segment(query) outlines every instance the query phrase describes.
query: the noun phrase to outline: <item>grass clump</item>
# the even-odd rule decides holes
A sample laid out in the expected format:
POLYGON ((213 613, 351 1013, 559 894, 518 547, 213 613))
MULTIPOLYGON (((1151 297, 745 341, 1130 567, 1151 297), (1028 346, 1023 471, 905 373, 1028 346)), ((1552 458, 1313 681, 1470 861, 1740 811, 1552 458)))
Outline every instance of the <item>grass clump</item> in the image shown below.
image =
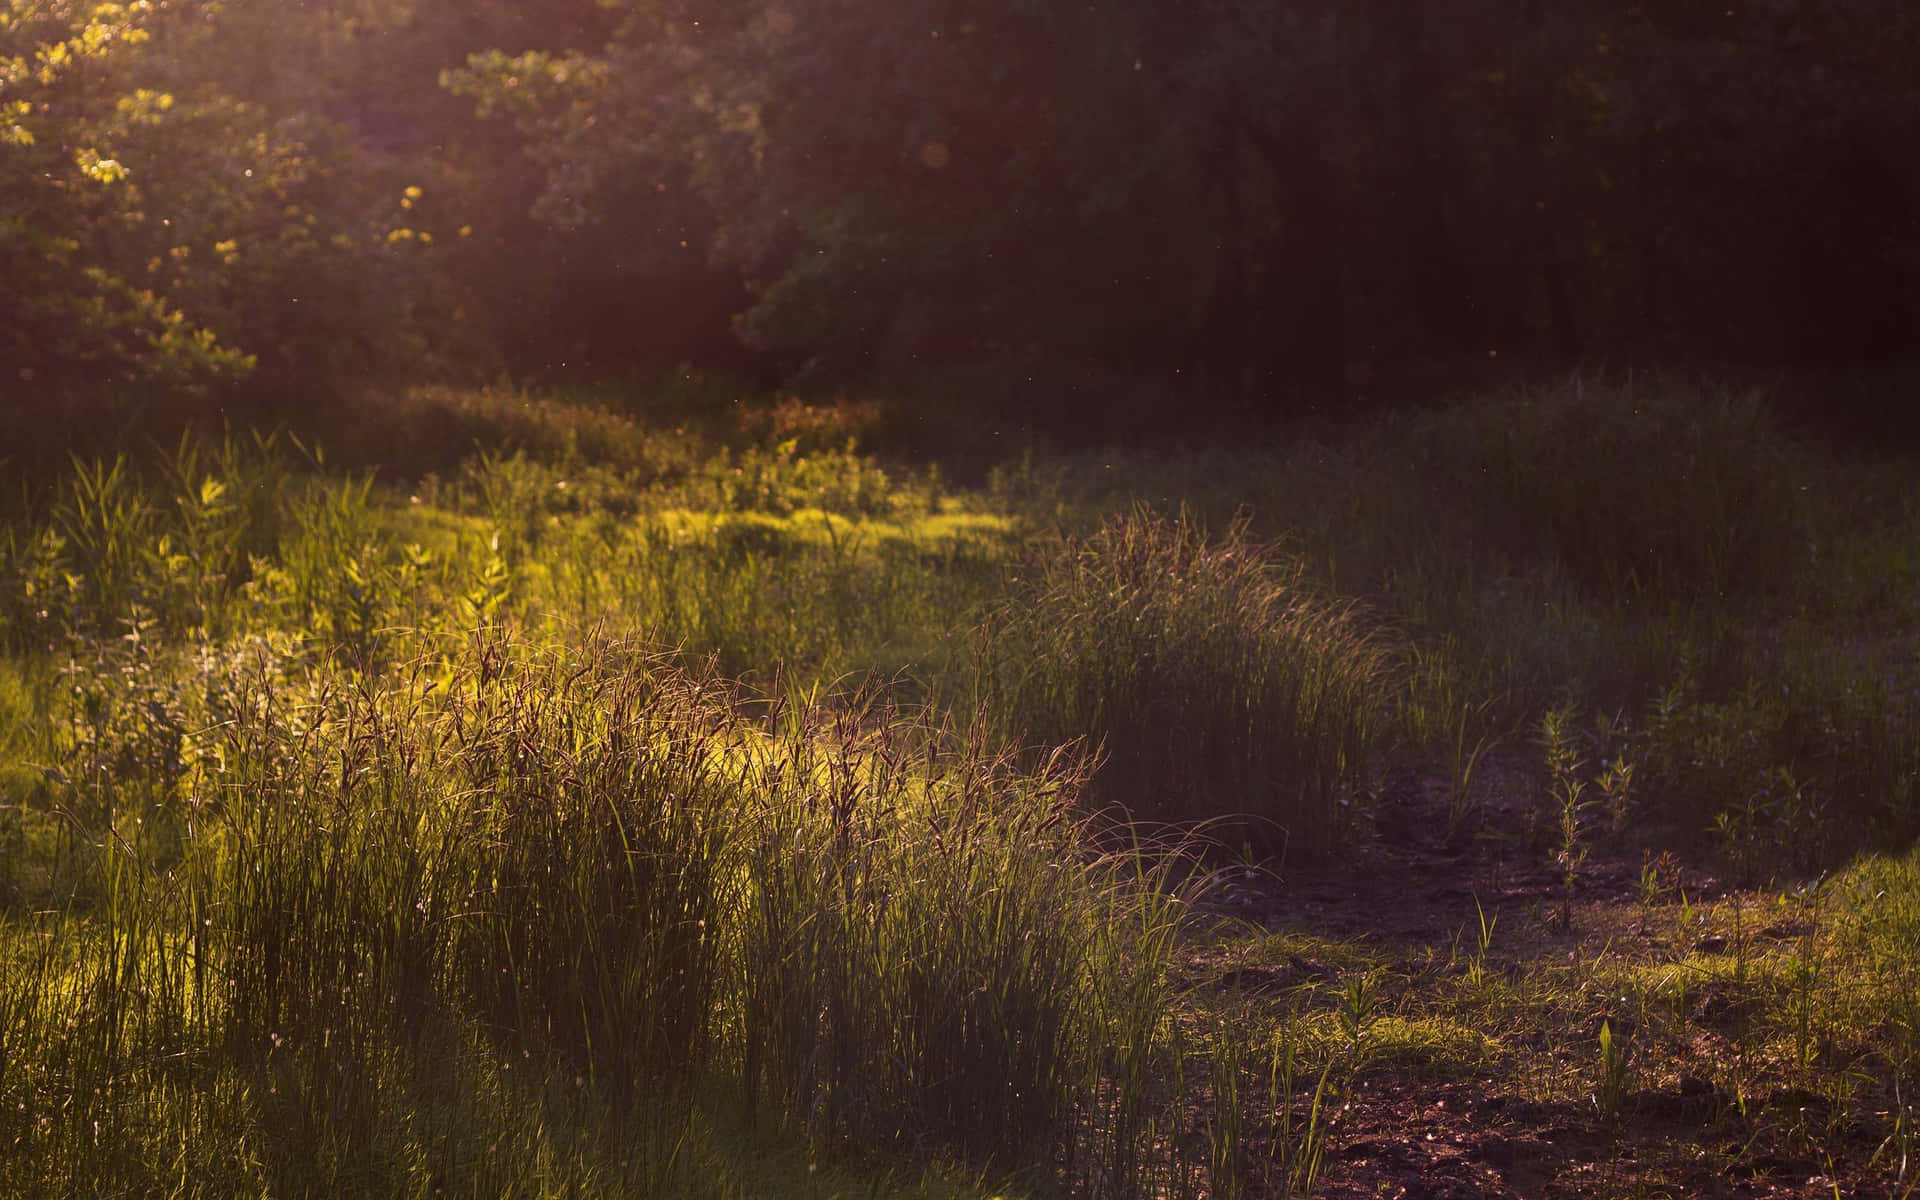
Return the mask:
POLYGON ((1914 951, 1920 944, 1920 849, 1902 855, 1868 857, 1843 874, 1835 891, 1842 901, 1839 943, 1855 959, 1834 973, 1843 978, 1842 998, 1847 1014, 1876 1035, 1893 1063, 1909 1074, 1920 1059, 1920 958, 1914 951))
MULTIPOLYGON (((503 1136, 494 1116, 447 1104, 446 1087, 486 1063, 472 1086, 560 1107, 561 1140, 627 1129, 620 1180, 633 1154, 658 1154, 646 1170, 672 1177, 676 1138, 647 1132, 692 1105, 714 1127, 742 1118, 825 1161, 853 1151, 950 1157, 1005 1171, 1074 1172, 1130 1188, 1147 1166, 1144 1103, 1115 1114, 1112 1094, 1140 1095, 1167 1046, 1171 936, 1184 905, 1127 864, 1090 853, 1070 765, 1024 770, 971 737, 865 698, 774 705, 615 641, 537 651, 492 634, 382 673, 329 658, 209 664, 207 711, 166 734, 184 764, 170 771, 58 771, 52 807, 69 825, 35 906, 0 923, 0 1021, 5 1021, 0 1107, 33 1115, 14 1147, 26 1190, 166 1190, 172 1167, 153 1158, 169 1138, 219 1146, 260 1169, 240 1190, 301 1192, 312 1179, 349 1190, 498 1192, 499 1171, 529 1180, 542 1163, 461 1154, 460 1146, 503 1136)), ((516 1153, 557 1153, 544 1133, 516 1153)))
POLYGON ((1092 793, 1095 801, 1120 805, 1138 818, 1190 820, 1244 815, 1246 837, 1263 846, 1323 851, 1339 840, 1384 730, 1395 664, 1388 644, 1352 606, 1324 600, 1305 584, 1302 569, 1257 543, 1238 523, 1216 542, 1185 517, 1168 519, 1139 509, 1083 537, 1064 537, 1031 555, 989 625, 990 708, 1011 731, 1049 745, 1078 740, 1099 746, 1104 759, 1092 793))
POLYGON ((805 713, 781 712, 775 753, 751 760, 753 816, 746 849, 748 899, 741 932, 744 1069, 751 1098, 805 1122, 810 1135, 899 1147, 935 1134, 970 1154, 1029 1156, 1071 1126, 1076 1106, 1092 1101, 1090 1068, 1107 1043, 1111 994, 1138 970, 1164 971, 1151 957, 1130 966, 1109 956, 1108 922, 1124 917, 1108 866, 1086 863, 1071 812, 1080 779, 1064 763, 1027 775, 991 754, 979 733, 926 759, 902 739, 903 727, 882 713, 852 709, 832 718, 833 737, 801 734, 805 713))

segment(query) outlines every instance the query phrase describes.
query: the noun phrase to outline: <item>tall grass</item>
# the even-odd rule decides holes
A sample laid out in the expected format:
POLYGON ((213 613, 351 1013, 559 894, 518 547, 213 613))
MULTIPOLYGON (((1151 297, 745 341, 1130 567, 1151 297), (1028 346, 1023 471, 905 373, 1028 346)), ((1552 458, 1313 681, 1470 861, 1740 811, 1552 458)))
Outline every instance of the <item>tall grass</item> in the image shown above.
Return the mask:
POLYGON ((19 1146, 20 1178, 50 1193, 69 1186, 157 1188, 168 1168, 150 1160, 152 1121, 184 1144, 204 1120, 233 1153, 262 1154, 269 1178, 327 1178, 349 1187, 431 1179, 475 1132, 472 1113, 417 1134, 418 1162, 391 1139, 394 1097, 447 1077, 448 1054, 473 1053, 538 1079, 572 1079, 599 1119, 648 1123, 696 1101, 743 1114, 830 1157, 851 1148, 952 1154, 1002 1170, 1094 1170, 1122 1185, 1157 1160, 1137 1147, 1145 1106, 1118 1132, 1091 1119, 1114 1088, 1138 1092, 1163 1055, 1177 895, 1090 851, 1069 766, 1025 771, 968 737, 868 700, 766 705, 709 676, 687 674, 622 643, 540 652, 493 637, 386 678, 315 661, 298 677, 241 670, 227 685, 226 719, 197 732, 192 776, 141 807, 83 805, 83 780, 70 780, 74 890, 59 939, 21 918, 6 923, 0 1014, 8 1023, 0 1099, 37 1122, 19 1146))
POLYGON ((1193 820, 1236 814, 1250 818, 1244 835, 1263 847, 1321 851, 1335 843, 1348 826, 1351 802, 1363 787, 1393 703, 1395 661, 1389 643, 1353 606, 1325 600, 1306 584, 1302 568, 1254 541, 1240 524, 1213 542, 1188 518, 1163 518, 1140 509, 1084 537, 1065 537, 1037 551, 1021 566, 1010 596, 988 623, 986 706, 1012 733, 1052 745, 1077 740, 1100 750, 1103 760, 1092 795, 1097 802, 1122 805, 1137 818, 1193 820))
MULTIPOLYGON (((1079 779, 1060 765, 1027 776, 991 754, 978 733, 942 750, 912 746, 927 734, 884 713, 853 708, 833 716, 833 737, 813 736, 806 712, 776 712, 774 754, 756 756, 751 766, 757 812, 747 849, 749 905, 743 933, 742 1053, 750 1094, 792 1117, 803 1115, 812 1135, 905 1146, 935 1134, 972 1153, 1025 1157, 1061 1146, 1108 1036, 1100 999, 1137 971, 1164 972, 1165 958, 1127 961, 1109 956, 1102 932, 1121 900, 1106 865, 1088 866, 1072 807, 1079 779)), ((1145 889, 1126 903, 1158 904, 1145 889)))
MULTIPOLYGON (((1286 539, 1316 589, 1362 598, 1412 643, 1415 669, 1396 699, 1404 736, 1444 747, 1506 737, 1566 703, 1639 730, 1633 753, 1648 766, 1629 827, 1769 852, 1741 870, 1809 870, 1865 844, 1899 846, 1920 827, 1910 732, 1920 681, 1913 668, 1916 511, 1909 495, 1910 464, 1839 457, 1784 428, 1762 397, 1665 380, 1572 379, 1558 387, 1474 399, 1441 409, 1393 414, 1272 449, 1153 456, 1124 452, 1008 465, 995 478, 999 503, 1090 536, 1113 511, 1141 501, 1182 506, 1217 527, 1243 511, 1252 530, 1286 539)), ((1111 642, 1147 654, 1117 632, 1111 642)))
POLYGON ((1861 1028, 1877 1031, 1897 1070, 1911 1087, 1916 1062, 1920 1060, 1920 961, 1916 961, 1914 946, 1920 943, 1920 851, 1912 850, 1901 856, 1865 858, 1841 876, 1837 890, 1842 902, 1840 926, 1842 945, 1857 958, 1840 985, 1842 999, 1861 1028))
POLYGON ((966 647, 952 641, 996 592, 1011 539, 998 523, 924 529, 863 525, 816 513, 783 520, 745 514, 709 520, 669 516, 640 520, 601 563, 613 597, 607 608, 662 641, 697 655, 712 655, 727 674, 764 676, 775 663, 831 677, 873 671, 953 674, 966 647))
MULTIPOLYGON (((1898 842, 1920 828, 1912 606, 1914 508, 1892 467, 1856 477, 1791 440, 1744 400, 1576 386, 1380 422, 1331 442, 1260 454, 1033 464, 1003 473, 994 514, 861 457, 845 441, 861 415, 765 409, 745 444, 715 447, 498 391, 444 445, 491 447, 410 490, 303 469, 273 443, 187 443, 149 460, 82 462, 1 534, 0 808, 0 1131, 9 1185, 24 1194, 776 1194, 832 1177, 831 1162, 953 1160, 1081 1194, 1227 1194, 1267 1183, 1305 1191, 1323 1161, 1331 1075, 1276 1056, 1266 1086, 1278 1133, 1250 1115, 1259 1065, 1225 1028, 1194 1039, 1175 961, 1186 925, 1185 864, 1110 815, 1226 827, 1263 853, 1336 847, 1383 753, 1444 734, 1463 798, 1475 748, 1554 710, 1583 757, 1634 772, 1609 810, 1618 828, 1711 836, 1746 875, 1822 867, 1863 842, 1898 842), (731 1138, 793 1171, 741 1181, 731 1138), (1196 1122, 1189 1085, 1212 1088, 1225 1107, 1196 1122), (1128 505, 1129 494, 1200 513, 1171 519, 1128 505), (1274 1173, 1247 1153, 1276 1135, 1274 1173), (929 695, 958 716, 905 708, 929 695)), ((1908 880, 1890 866, 1854 890, 1882 998, 1909 984, 1894 953, 1908 880)), ((1602 835, 1574 798, 1562 850, 1602 835)))
MULTIPOLYGON (((702 490, 692 485, 643 489, 625 478, 525 458, 481 453, 447 486, 422 489, 456 511, 383 487, 371 476, 299 471, 277 442, 182 443, 152 470, 137 470, 128 459, 79 463, 28 519, 0 530, 0 644, 16 652, 65 655, 81 642, 125 634, 134 623, 170 646, 279 631, 364 667, 382 668, 399 630, 428 628, 453 633, 485 620, 514 617, 559 637, 604 623, 641 632, 696 659, 712 655, 730 675, 766 674, 777 664, 826 676, 952 667, 950 639, 993 590, 1012 535, 1005 520, 966 512, 912 514, 923 501, 877 504, 857 499, 880 475, 843 450, 812 480, 787 481, 749 506, 711 513, 666 507, 702 490), (850 488, 843 513, 798 506, 825 498, 850 488), (897 511, 897 520, 861 515, 864 508, 897 511)), ((731 479, 730 459, 715 459, 710 471, 731 479)))
POLYGON ((1680 655, 1732 664, 1741 625, 1807 603, 1834 556, 1820 552, 1859 528, 1857 508, 1828 512, 1854 480, 1804 447, 1771 418, 1763 399, 1652 381, 1574 379, 1559 387, 1474 398, 1446 408, 1385 414, 1362 425, 1255 451, 1211 450, 1171 456, 1122 451, 1003 468, 994 492, 1004 504, 1088 530, 1131 503, 1183 507, 1216 529, 1243 513, 1259 536, 1285 538, 1316 583, 1336 594, 1366 598, 1413 636, 1430 656, 1443 654, 1467 704, 1495 698, 1497 725, 1526 724, 1573 692, 1601 708, 1637 707, 1666 687, 1680 655))
POLYGON ((1613 602, 1662 604, 1758 591, 1790 592, 1808 558, 1798 450, 1757 395, 1575 380, 1560 388, 1480 400, 1434 417, 1412 420, 1400 435, 1401 453, 1423 469, 1429 487, 1458 497, 1486 548, 1509 560, 1547 559, 1598 596, 1613 602))

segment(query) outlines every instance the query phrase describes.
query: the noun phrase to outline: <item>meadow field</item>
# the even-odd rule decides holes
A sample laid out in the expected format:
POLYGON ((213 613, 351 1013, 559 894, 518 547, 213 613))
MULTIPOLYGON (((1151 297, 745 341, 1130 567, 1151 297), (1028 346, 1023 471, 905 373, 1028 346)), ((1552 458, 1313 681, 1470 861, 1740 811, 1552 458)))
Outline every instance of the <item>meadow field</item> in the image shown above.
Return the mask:
POLYGON ((1247 449, 1021 450, 992 463, 916 456, 884 405, 726 394, 722 385, 564 393, 433 387, 370 399, 315 429, 208 429, 11 466, 19 485, 0 497, 0 1191, 16 1196, 209 1196, 1914 1196, 1920 1189, 1920 463, 1800 434, 1761 397, 1707 382, 1582 379, 1367 416, 1247 449))

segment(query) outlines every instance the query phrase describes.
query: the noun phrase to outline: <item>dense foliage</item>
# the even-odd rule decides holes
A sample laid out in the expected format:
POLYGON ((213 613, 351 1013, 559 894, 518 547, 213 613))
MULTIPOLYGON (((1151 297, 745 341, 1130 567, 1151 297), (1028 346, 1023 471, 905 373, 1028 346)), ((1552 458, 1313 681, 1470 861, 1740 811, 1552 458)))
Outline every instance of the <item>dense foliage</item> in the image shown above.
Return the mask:
MULTIPOLYGON (((276 388, 395 373, 631 371, 693 360, 837 376, 989 361, 1017 365, 1000 383, 1063 367, 1172 378, 1246 415, 1305 402, 1360 401, 1410 372, 1500 360, 1659 359, 1855 367, 1899 361, 1915 343, 1920 253, 1908 224, 1920 181, 1908 148, 1920 126, 1920 19, 1895 0, 1718 5, 1460 0, 1441 13, 1296 0, 1223 0, 1194 8, 1121 0, 1083 7, 996 0, 478 3, 380 0, 313 6, 9 0, 0 34, 0 231, 9 375, 202 381, 255 371, 276 388)), ((1120 419, 1055 388, 1051 424, 1120 419)))

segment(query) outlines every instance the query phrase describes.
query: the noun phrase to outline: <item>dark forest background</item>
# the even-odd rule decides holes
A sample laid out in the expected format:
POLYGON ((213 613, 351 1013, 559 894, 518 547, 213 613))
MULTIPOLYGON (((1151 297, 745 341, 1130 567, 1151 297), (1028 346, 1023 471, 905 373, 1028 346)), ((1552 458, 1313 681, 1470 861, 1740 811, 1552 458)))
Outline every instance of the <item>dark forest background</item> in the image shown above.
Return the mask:
MULTIPOLYGON (((1103 437, 1213 419, 1226 428, 1357 406, 1507 370, 1668 366, 1898 378, 1920 339, 1920 9, 1903 0, 1456 0, 1426 6, 1375 0, 885 0, 226 0, 220 3, 8 0, 0 17, 0 384, 22 407, 112 391, 272 408, 416 378, 570 379, 642 375, 686 364, 823 389, 888 382, 1072 438, 1103 437)), ((1825 389, 1820 413, 1840 426, 1882 432, 1914 424, 1895 388, 1825 389)))

